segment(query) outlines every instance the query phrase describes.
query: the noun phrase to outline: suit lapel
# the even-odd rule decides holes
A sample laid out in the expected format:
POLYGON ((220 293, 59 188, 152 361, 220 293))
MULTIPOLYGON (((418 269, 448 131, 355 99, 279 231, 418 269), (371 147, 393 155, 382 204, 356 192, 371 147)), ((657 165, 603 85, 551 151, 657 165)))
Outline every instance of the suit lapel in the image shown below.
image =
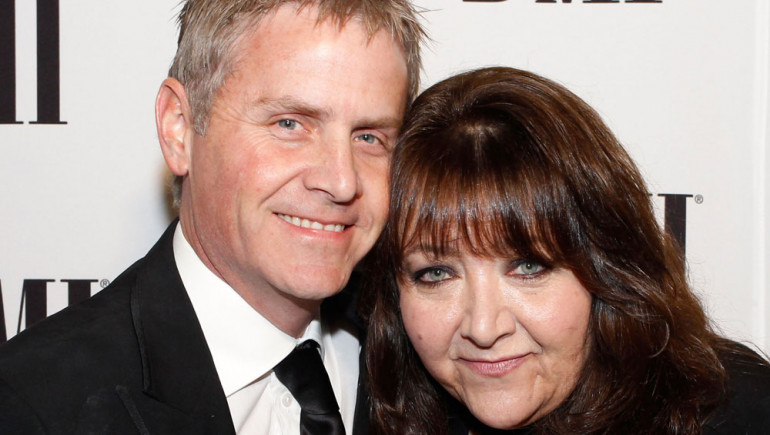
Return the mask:
MULTIPOLYGON (((145 258, 145 263, 137 275, 137 281, 131 296, 131 311, 142 360, 143 393, 123 391, 119 396, 138 428, 146 427, 146 433, 235 434, 227 402, 210 352, 193 307, 185 290, 175 264, 173 252, 173 235, 178 221, 174 221, 145 258)), ((357 330, 362 340, 366 331, 356 312, 357 275, 355 273, 345 290, 324 302, 322 309, 325 316, 342 316, 357 330)), ((369 400, 366 385, 366 369, 362 352, 359 357, 360 366, 353 434, 362 435, 366 433, 369 420, 369 400)))
POLYGON ((181 281, 173 256, 173 236, 176 225, 176 220, 166 231, 154 248, 147 254, 145 266, 137 275, 137 281, 131 297, 131 312, 142 358, 143 384, 143 395, 125 395, 121 398, 129 410, 133 401, 136 413, 135 420, 142 418, 150 433, 213 433, 222 434, 235 433, 226 399, 214 365, 212 357, 192 305, 181 281), (177 431, 185 426, 189 429, 177 431))

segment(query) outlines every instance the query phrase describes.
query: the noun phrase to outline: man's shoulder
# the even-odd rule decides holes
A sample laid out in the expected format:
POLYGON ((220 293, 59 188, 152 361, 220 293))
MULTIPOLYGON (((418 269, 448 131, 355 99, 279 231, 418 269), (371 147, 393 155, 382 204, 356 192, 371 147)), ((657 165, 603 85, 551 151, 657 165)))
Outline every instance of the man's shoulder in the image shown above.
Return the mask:
MULTIPOLYGON (((62 377, 78 375, 95 376, 94 370, 103 367, 107 369, 115 362, 127 358, 136 348, 136 338, 132 327, 130 298, 135 279, 135 264, 125 272, 108 287, 85 301, 67 308, 30 327, 0 346, 0 378, 11 385, 22 384, 29 387, 39 381, 45 382, 53 371, 62 377)), ((62 385, 61 381, 48 385, 62 385)))
POLYGON ((109 397, 117 385, 130 385, 141 386, 141 361, 131 315, 131 294, 135 280, 136 263, 106 288, 89 299, 67 308, 32 326, 0 346, 0 401, 4 407, 13 405, 15 410, 3 409, 0 413, 0 429, 19 426, 29 430, 37 424, 54 425, 47 429, 69 431, 86 404, 92 398, 109 397))
POLYGON ((124 323, 130 314, 130 293, 135 281, 136 263, 117 278, 108 287, 91 297, 75 305, 68 307, 30 327, 0 346, 0 368, 7 361, 34 353, 47 353, 51 347, 56 348, 78 345, 88 338, 96 338, 113 333, 115 324, 124 323))
MULTIPOLYGON (((206 353, 205 340, 194 333, 184 334, 194 328, 195 318, 175 269, 171 243, 174 224, 145 256, 127 269, 106 288, 87 300, 68 308, 29 328, 0 346, 0 433, 103 433, 135 433, 146 425, 154 433, 200 433, 213 413, 226 416, 226 403, 188 414, 176 407, 190 397, 191 402, 220 393, 210 381, 198 396, 188 394, 211 376, 216 380, 216 371, 205 356, 195 357, 206 353), (197 381, 189 388, 178 387, 191 366, 197 381), (183 356, 174 356, 183 350, 183 356), (176 367, 186 367, 181 372, 176 367)), ((226 428, 232 425, 227 418, 216 419, 226 428)))
POLYGON ((83 366, 93 366, 110 360, 109 355, 122 356, 135 347, 136 342, 132 314, 132 296, 137 289, 148 281, 144 276, 154 269, 167 269, 165 262, 171 254, 170 241, 173 231, 168 230, 151 251, 120 274, 110 285, 93 296, 75 305, 68 307, 23 331, 7 342, 0 344, 0 377, 5 377, 9 371, 18 372, 29 372, 57 361, 61 367, 62 361, 77 360, 83 366))

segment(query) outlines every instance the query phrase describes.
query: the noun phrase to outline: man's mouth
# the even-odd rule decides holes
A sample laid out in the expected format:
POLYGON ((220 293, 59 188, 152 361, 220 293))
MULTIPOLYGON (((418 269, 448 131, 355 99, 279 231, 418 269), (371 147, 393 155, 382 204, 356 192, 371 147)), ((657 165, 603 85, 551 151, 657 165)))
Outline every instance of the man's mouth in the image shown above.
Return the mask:
POLYGON ((278 217, 290 224, 298 227, 334 232, 342 232, 347 226, 343 224, 323 224, 319 222, 299 217, 276 213, 278 217))

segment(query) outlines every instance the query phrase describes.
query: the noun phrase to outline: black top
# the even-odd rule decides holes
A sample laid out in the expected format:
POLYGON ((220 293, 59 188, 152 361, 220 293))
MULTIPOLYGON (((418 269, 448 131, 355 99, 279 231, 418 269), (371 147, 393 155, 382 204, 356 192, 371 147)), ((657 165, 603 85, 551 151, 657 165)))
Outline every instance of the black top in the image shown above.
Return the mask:
MULTIPOLYGON (((727 391, 724 400, 709 417, 703 427, 703 435, 763 435, 770 434, 770 365, 761 363, 742 354, 734 354, 721 358, 729 377, 727 391)), ((509 431, 494 430, 484 427, 465 410, 458 410, 454 404, 450 406, 449 435, 467 435, 472 426, 476 435, 529 435, 533 432, 528 427, 509 431)))
POLYGON ((703 435, 723 435, 744 434, 749 435, 770 433, 770 368, 767 364, 761 365, 745 356, 739 355, 722 359, 729 377, 727 396, 724 403, 716 409, 709 418, 703 428, 703 435))

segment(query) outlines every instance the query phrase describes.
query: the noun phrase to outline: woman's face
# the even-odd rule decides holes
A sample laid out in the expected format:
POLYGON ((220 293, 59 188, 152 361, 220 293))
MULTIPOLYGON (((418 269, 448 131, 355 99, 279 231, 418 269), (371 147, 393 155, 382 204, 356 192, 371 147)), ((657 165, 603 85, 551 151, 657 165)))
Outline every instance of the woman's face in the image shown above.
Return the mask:
POLYGON ((566 399, 574 388, 588 351, 587 330, 591 306, 591 296, 570 270, 559 268, 549 268, 523 258, 478 257, 463 249, 438 257, 417 248, 406 251, 403 274, 399 279, 400 303, 404 324, 409 337, 426 368, 437 381, 468 408, 482 422, 492 427, 502 429, 524 426, 539 419, 555 409, 566 399))

